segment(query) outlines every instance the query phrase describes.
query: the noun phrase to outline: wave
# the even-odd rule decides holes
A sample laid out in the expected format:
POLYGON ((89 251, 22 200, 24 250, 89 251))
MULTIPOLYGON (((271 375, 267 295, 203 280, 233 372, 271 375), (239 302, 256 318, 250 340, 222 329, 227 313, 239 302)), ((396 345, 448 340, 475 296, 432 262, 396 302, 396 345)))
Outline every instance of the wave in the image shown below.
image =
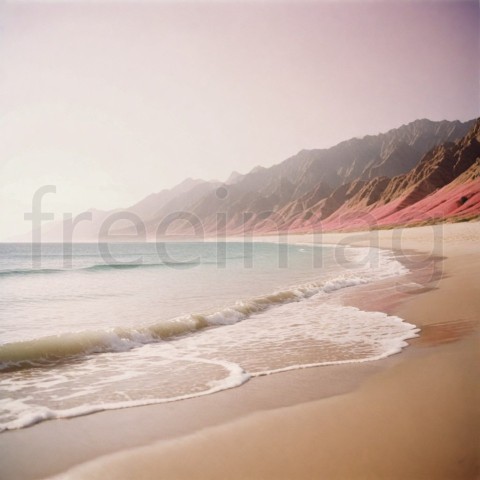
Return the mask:
MULTIPOLYGON (((0 371, 9 371, 32 367, 49 366, 60 361, 71 358, 105 352, 122 352, 149 343, 168 340, 172 338, 191 333, 210 327, 232 324, 273 307, 282 304, 307 298, 319 292, 321 284, 310 284, 297 287, 291 290, 285 290, 239 302, 222 310, 211 313, 197 313, 164 321, 151 325, 135 328, 118 328, 101 331, 87 331, 63 334, 26 341, 10 343, 0 346, 0 371)), ((338 288, 358 284, 359 280, 347 282, 338 279, 338 288)), ((325 292, 331 291, 333 282, 324 282, 325 292)))
POLYGON ((378 270, 372 269, 362 274, 347 276, 343 275, 324 281, 294 286, 288 289, 238 302, 221 310, 211 313, 196 313, 135 328, 116 328, 108 330, 77 332, 0 345, 0 371, 14 371, 20 369, 48 366, 65 361, 69 361, 97 353, 122 352, 151 343, 170 340, 183 335, 192 334, 201 330, 236 323, 271 308, 287 303, 300 301, 320 293, 329 294, 337 290, 367 283, 382 278, 394 276, 408 272, 398 261, 385 260, 378 270))
POLYGON ((87 331, 77 332, 45 337, 27 341, 9 343, 0 346, 0 371, 11 371, 35 367, 50 366, 59 362, 98 353, 126 351, 139 346, 163 340, 167 340, 173 337, 196 331, 208 326, 200 315, 192 315, 188 318, 176 319, 136 329, 118 328, 109 330, 87 331))
POLYGON ((78 269, 76 270, 95 271, 120 270, 126 270, 140 268, 156 268, 160 267, 185 268, 199 265, 202 264, 214 263, 212 262, 188 261, 181 262, 183 261, 174 262, 166 261, 165 262, 155 263, 133 263, 111 264, 99 264, 86 267, 78 269))
POLYGON ((198 265, 215 264, 218 262, 192 261, 180 261, 176 262, 172 261, 164 261, 166 262, 154 263, 131 263, 109 264, 98 264, 79 268, 61 269, 50 268, 38 269, 20 269, 0 270, 0 277, 23 276, 45 274, 57 274, 75 272, 99 272, 113 270, 127 270, 141 268, 160 268, 164 267, 177 268, 190 268, 198 265))
POLYGON ((17 276, 35 275, 42 274, 49 274, 66 272, 68 270, 60 269, 51 269, 45 268, 47 269, 20 269, 0 270, 0 277, 17 276))

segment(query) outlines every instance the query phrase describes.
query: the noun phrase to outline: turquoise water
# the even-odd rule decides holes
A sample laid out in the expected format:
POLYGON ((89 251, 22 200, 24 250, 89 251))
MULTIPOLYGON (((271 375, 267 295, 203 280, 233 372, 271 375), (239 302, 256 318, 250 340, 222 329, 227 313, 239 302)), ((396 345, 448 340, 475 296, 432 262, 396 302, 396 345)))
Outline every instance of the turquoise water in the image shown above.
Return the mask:
POLYGON ((30 245, 0 245, 0 287, 1 291, 0 342, 23 340, 53 333, 79 331, 89 328, 128 326, 156 322, 195 312, 214 311, 236 301, 315 279, 327 273, 332 263, 332 249, 314 252, 311 248, 261 243, 254 244, 230 243, 203 243, 139 244, 116 244, 99 246, 95 244, 72 245, 72 255, 65 255, 63 244, 44 244, 41 257, 32 257, 30 245))
POLYGON ((356 249, 260 242, 250 243, 181 242, 162 244, 76 244, 70 247, 59 244, 42 245, 41 252, 21 244, 0 244, 0 429, 25 427, 46 419, 67 417, 101 410, 177 400, 239 386, 253 376, 309 366, 372 360, 397 353, 416 332, 414 326, 382 313, 366 312, 342 305, 335 293, 341 289, 407 273, 389 252, 372 249, 356 249))

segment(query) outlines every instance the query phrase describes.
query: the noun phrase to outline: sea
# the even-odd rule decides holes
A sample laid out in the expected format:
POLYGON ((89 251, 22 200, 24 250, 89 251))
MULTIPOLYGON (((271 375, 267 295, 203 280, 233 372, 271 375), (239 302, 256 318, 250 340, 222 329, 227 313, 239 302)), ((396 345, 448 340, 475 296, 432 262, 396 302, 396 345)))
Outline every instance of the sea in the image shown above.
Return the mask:
POLYGON ((381 312, 367 312, 343 304, 338 292, 357 285, 372 284, 382 279, 406 275, 408 271, 391 252, 381 249, 270 241, 209 242, 190 242, 93 244, 0 244, 0 431, 24 428, 45 420, 72 417, 107 410, 176 401, 239 387, 253 377, 308 367, 378 360, 401 351, 418 332, 416 326, 381 312))

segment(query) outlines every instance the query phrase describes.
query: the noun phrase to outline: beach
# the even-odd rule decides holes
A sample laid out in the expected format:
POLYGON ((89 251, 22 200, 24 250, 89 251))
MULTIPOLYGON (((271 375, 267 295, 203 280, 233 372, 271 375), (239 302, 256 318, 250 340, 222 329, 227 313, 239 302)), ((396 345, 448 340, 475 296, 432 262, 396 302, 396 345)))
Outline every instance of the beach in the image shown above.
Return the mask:
POLYGON ((240 387, 201 397, 159 405, 114 410, 63 420, 47 421, 26 429, 8 431, 0 434, 0 477, 8 479, 36 479, 60 474, 60 478, 78 478, 257 479, 366 478, 411 479, 452 478, 473 479, 479 476, 480 441, 479 348, 480 288, 478 278, 480 267, 480 223, 472 222, 367 232, 289 236, 288 241, 371 246, 393 250, 412 274, 400 283, 395 279, 347 289, 342 293, 345 304, 369 311, 384 311, 422 328, 419 337, 408 341, 410 346, 398 354, 377 361, 301 369, 253 378, 240 387))

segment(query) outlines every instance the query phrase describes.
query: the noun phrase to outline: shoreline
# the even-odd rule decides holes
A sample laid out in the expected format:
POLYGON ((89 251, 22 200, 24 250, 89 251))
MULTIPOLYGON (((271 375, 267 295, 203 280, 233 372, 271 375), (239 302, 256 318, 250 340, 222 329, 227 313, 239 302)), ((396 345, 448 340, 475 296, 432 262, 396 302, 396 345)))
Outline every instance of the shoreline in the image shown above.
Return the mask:
MULTIPOLYGON (((303 451, 293 448, 292 439, 303 445, 302 439, 311 438, 315 432, 314 423, 298 431, 308 410, 310 418, 325 419, 327 410, 337 411, 344 402, 348 411, 364 405, 364 399, 375 394, 386 394, 392 378, 402 378, 403 383, 408 383, 403 372, 419 362, 436 364, 428 368, 433 372, 446 357, 454 356, 461 365, 465 363, 465 356, 475 359, 476 342, 472 340, 478 330, 475 319, 480 311, 474 283, 463 288, 465 301, 451 306, 442 305, 437 315, 445 317, 459 315, 458 306, 465 319, 458 321, 435 322, 430 312, 438 308, 439 291, 449 289, 458 295, 459 282, 475 275, 480 265, 479 223, 471 224, 450 224, 439 232, 433 227, 422 227, 405 232, 398 243, 394 231, 383 230, 363 233, 322 235, 322 243, 348 243, 354 246, 370 245, 393 250, 417 267, 424 263, 418 270, 434 286, 405 289, 392 296, 392 281, 376 288, 376 298, 371 303, 365 298, 372 285, 354 287, 342 293, 346 304, 393 313, 423 329, 419 338, 409 341, 410 347, 386 359, 365 363, 311 368, 254 378, 239 388, 180 402, 104 412, 72 419, 47 421, 27 429, 7 432, 0 435, 1 467, 5 478, 42 478, 103 455, 145 445, 149 446, 104 458, 74 469, 78 478, 117 478, 128 477, 127 459, 142 457, 143 470, 130 470, 129 474, 151 478, 163 468, 166 478, 187 478, 194 471, 197 478, 227 478, 308 478, 308 472, 302 472, 299 463, 308 460, 303 451), (207 455, 209 463, 198 464, 208 445, 213 449, 219 437, 222 441, 228 461, 222 463, 207 455), (289 451, 295 450, 297 470, 289 470, 284 464, 284 455, 280 454, 288 444, 289 451), (235 452, 231 443, 247 431, 252 447, 235 452), (278 414, 288 419, 290 433, 278 432, 278 414), (264 447, 268 439, 279 444, 276 457, 264 447), (166 461, 167 457, 178 460, 185 448, 189 450, 190 462, 166 461), (243 463, 256 466, 249 477, 242 467, 243 463), (443 255, 447 257, 441 264, 447 271, 434 271, 443 255), (259 458, 253 447, 265 454, 265 459, 259 458), (296 477, 275 476, 288 471, 296 477), (261 434, 263 428, 271 434, 261 434)), ((318 463, 310 466, 310 474, 317 468, 332 468, 329 478, 336 478, 334 465, 322 454, 318 463)), ((471 478, 473 455, 470 451, 462 475, 437 478, 471 478)), ((341 449, 322 445, 336 459, 341 449)), ((308 241, 308 236, 291 236, 289 242, 308 241)), ((452 369, 452 381, 463 378, 459 371, 452 369)), ((358 469, 351 478, 383 478, 379 476, 360 476, 358 469)), ((374 414, 367 406, 365 418, 374 414)), ((469 419, 473 415, 469 396, 469 419)), ((331 435, 335 438, 336 432, 332 425, 331 435)), ((356 439, 360 440, 363 434, 357 432, 356 439)), ((374 441, 365 433, 367 441, 374 441)))

